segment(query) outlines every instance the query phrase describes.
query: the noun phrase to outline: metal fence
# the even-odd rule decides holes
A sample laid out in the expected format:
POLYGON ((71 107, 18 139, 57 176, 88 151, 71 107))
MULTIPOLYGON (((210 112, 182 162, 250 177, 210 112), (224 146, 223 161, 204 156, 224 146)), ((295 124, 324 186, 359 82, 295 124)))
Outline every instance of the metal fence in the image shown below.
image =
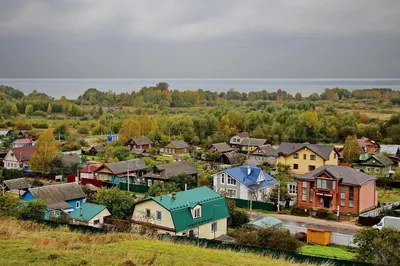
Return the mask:
MULTIPOLYGON (((149 187, 144 185, 133 184, 129 184, 129 190, 130 192, 139 193, 147 193, 149 189, 149 187)), ((119 189, 127 191, 128 186, 127 183, 121 182, 119 184, 119 189)))
MULTIPOLYGON (((273 211, 274 207, 274 204, 272 203, 264 202, 252 201, 251 206, 252 204, 252 209, 257 209, 269 211, 273 211)), ((250 207, 250 201, 241 199, 231 199, 235 201, 237 207, 249 209, 250 207)))
POLYGON ((380 207, 370 211, 365 212, 359 215, 359 216, 364 217, 378 217, 380 214, 380 212, 386 210, 398 207, 399 205, 400 207, 400 202, 396 202, 394 203, 380 207))

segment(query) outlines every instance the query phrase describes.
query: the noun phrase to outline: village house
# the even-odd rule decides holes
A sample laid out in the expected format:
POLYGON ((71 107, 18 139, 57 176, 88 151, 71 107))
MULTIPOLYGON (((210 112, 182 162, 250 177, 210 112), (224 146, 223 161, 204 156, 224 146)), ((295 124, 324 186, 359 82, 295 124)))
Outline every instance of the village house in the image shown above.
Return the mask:
POLYGON ((142 183, 141 177, 145 174, 148 169, 148 167, 142 160, 138 159, 131 160, 123 161, 120 162, 106 163, 101 166, 95 171, 96 179, 114 184, 119 184, 120 182, 133 184, 134 183, 138 184, 142 183), (129 176, 129 182, 127 181, 129 176))
POLYGON ((177 162, 172 163, 155 165, 151 171, 142 176, 146 179, 146 183, 149 187, 155 181, 169 182, 171 177, 180 175, 185 174, 193 177, 197 182, 197 175, 199 171, 193 164, 187 161, 181 161, 177 162))
POLYGON ((243 162, 245 158, 245 157, 238 153, 234 151, 230 151, 230 152, 223 153, 216 161, 222 164, 227 165, 241 165, 243 162))
POLYGON ((379 150, 379 144, 372 140, 368 138, 364 137, 360 138, 362 139, 357 139, 358 142, 360 147, 360 152, 361 154, 368 153, 374 153, 379 150))
POLYGON ((22 196, 21 199, 25 201, 31 201, 29 200, 40 199, 47 205, 47 208, 44 219, 49 219, 51 216, 58 217, 63 213, 70 213, 77 209, 79 209, 86 200, 86 195, 82 189, 81 186, 76 183, 67 183, 63 184, 51 185, 33 188, 29 188, 22 196))
POLYGON ((347 213, 358 214, 375 208, 378 203, 378 194, 376 190, 376 178, 372 176, 352 168, 344 166, 324 165, 306 174, 299 175, 297 179, 297 186, 298 190, 297 197, 297 205, 301 207, 312 208, 320 208, 329 210, 336 213, 347 214, 347 213))
POLYGON ((224 170, 213 175, 213 187, 215 191, 230 198, 235 198, 247 200, 265 201, 272 189, 278 182, 277 180, 265 172, 260 168, 253 165, 241 166, 224 170))
POLYGON ((250 153, 254 151, 259 147, 267 144, 267 140, 265 139, 250 138, 246 138, 239 144, 240 148, 240 151, 244 153, 250 153))
POLYGON ((25 178, 18 178, 14 179, 4 180, 5 181, 1 182, 0 186, 3 191, 3 196, 5 192, 11 192, 18 195, 19 196, 23 195, 31 186, 30 182, 25 178))
POLYGON ((229 152, 234 150, 233 148, 229 146, 226 142, 221 142, 223 143, 215 143, 210 145, 206 150, 206 152, 217 152, 224 153, 229 152))
POLYGON ((90 164, 85 167, 79 170, 79 177, 80 179, 84 178, 89 179, 96 179, 96 175, 95 173, 98 169, 98 168, 102 166, 102 164, 90 164))
POLYGON ((388 177, 392 174, 394 174, 394 171, 392 169, 393 161, 384 155, 382 154, 374 154, 369 157, 369 158, 354 165, 354 168, 358 169, 363 172, 364 172, 369 175, 371 175, 377 177, 388 177))
POLYGON ((98 146, 93 146, 85 153, 88 155, 97 155, 98 153, 99 152, 103 150, 105 150, 105 146, 101 145, 96 145, 98 146))
POLYGON ((103 226, 105 217, 111 216, 111 214, 107 208, 106 206, 86 202, 82 204, 80 208, 75 210, 69 214, 69 217, 72 224, 77 224, 84 225, 101 228, 103 226))
POLYGON ((144 136, 143 137, 133 138, 128 141, 127 141, 126 145, 130 147, 130 150, 136 149, 135 150, 143 151, 143 150, 147 151, 152 148, 153 143, 148 137, 144 136))
POLYGON ((388 156, 393 157, 400 157, 400 152, 399 145, 395 145, 391 144, 393 145, 380 145, 380 153, 381 153, 388 156))
POLYGON ((13 142, 13 148, 25 147, 30 146, 34 146, 34 142, 33 140, 29 138, 24 138, 26 139, 18 139, 13 142))
POLYGON ((224 197, 215 192, 207 187, 201 187, 193 189, 156 197, 148 197, 134 205, 134 209, 132 217, 132 222, 140 226, 150 226, 158 231, 158 233, 209 239, 214 239, 222 235, 227 234, 227 220, 229 213, 224 197))
POLYGON ((173 140, 169 142, 160 152, 169 155, 174 155, 172 154, 182 155, 187 154, 190 152, 190 148, 189 144, 182 140, 173 140))
POLYGON ((36 151, 34 150, 36 150, 34 146, 25 146, 27 147, 14 148, 9 151, 3 160, 5 169, 12 169, 21 170, 29 168, 29 163, 31 155, 36 151))
POLYGON ((292 143, 282 142, 277 150, 278 156, 276 159, 276 164, 280 163, 291 167, 290 172, 294 174, 303 174, 311 171, 324 165, 338 165, 339 159, 339 154, 334 147, 335 146, 329 145, 314 144, 304 143, 292 143))
POLYGON ((269 164, 270 165, 275 165, 276 162, 275 161, 278 154, 277 150, 274 149, 271 145, 267 144, 268 145, 263 145, 258 147, 252 152, 249 153, 247 157, 250 159, 255 159, 260 162, 269 164))
MULTIPOLYGON (((230 165, 242 164, 244 160, 244 158, 239 154, 234 151, 234 148, 230 147, 227 143, 223 142, 221 143, 215 143, 209 146, 206 150, 207 153, 218 153, 221 155, 217 158, 214 158, 213 161, 216 162, 223 164, 230 165)), ((203 154, 202 159, 207 161, 206 154, 203 154)))
POLYGON ((239 146, 244 139, 246 138, 250 138, 253 136, 248 132, 240 132, 230 138, 230 143, 231 147, 236 148, 236 147, 239 148, 241 147, 239 146))

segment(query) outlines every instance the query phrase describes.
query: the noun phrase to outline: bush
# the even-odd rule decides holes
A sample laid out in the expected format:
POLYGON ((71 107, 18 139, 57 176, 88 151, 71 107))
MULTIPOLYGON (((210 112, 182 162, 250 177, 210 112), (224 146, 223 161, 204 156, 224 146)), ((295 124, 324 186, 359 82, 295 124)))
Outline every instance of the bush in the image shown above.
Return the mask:
POLYGON ((5 195, 4 196, 0 195, 0 216, 17 217, 20 209, 22 205, 22 201, 20 201, 18 197, 12 194, 9 193, 5 195))
POLYGON ((245 224, 249 222, 249 217, 248 213, 243 210, 236 208, 236 204, 233 200, 226 198, 226 201, 230 215, 230 217, 228 219, 228 226, 232 228, 236 228, 240 227, 245 224))
POLYGON ((333 220, 334 218, 333 213, 330 211, 323 209, 318 209, 316 212, 315 217, 321 219, 333 220))
POLYGON ((80 126, 77 130, 77 131, 79 134, 83 134, 85 135, 89 134, 89 130, 88 128, 84 126, 80 126))
POLYGON ((45 112, 41 111, 36 111, 32 113, 31 116, 46 117, 49 115, 45 112))
POLYGON ((35 128, 42 129, 47 129, 49 127, 47 123, 43 122, 42 123, 38 122, 39 123, 34 123, 31 125, 35 128))
POLYGON ((298 232, 295 234, 295 238, 300 241, 305 242, 307 241, 307 234, 304 232, 298 232))
POLYGON ((2 172, 2 177, 1 175, 0 180, 5 180, 12 179, 21 178, 25 176, 24 172, 22 170, 12 169, 6 169, 4 168, 2 172))
POLYGON ((291 209, 290 214, 298 216, 304 216, 302 217, 310 216, 310 210, 303 207, 300 207, 296 206, 291 209))
POLYGON ((41 220, 44 218, 47 207, 45 203, 43 201, 39 200, 32 200, 28 202, 29 203, 23 205, 19 212, 19 218, 26 220, 41 220))

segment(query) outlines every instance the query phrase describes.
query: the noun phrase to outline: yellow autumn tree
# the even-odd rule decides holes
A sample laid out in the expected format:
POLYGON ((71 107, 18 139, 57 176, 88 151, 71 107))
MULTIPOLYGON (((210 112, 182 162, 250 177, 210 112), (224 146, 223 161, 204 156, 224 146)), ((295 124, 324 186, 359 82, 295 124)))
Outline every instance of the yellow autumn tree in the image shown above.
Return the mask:
POLYGON ((30 167, 32 171, 47 174, 51 171, 53 161, 59 151, 59 144, 54 140, 53 129, 47 129, 39 138, 35 143, 36 151, 32 155, 30 159, 30 167))
POLYGON ((132 138, 139 137, 141 132, 141 130, 140 123, 131 117, 128 119, 123 121, 123 123, 118 135, 118 138, 121 143, 125 143, 132 138))
POLYGON ((152 128, 152 122, 150 117, 147 112, 141 118, 139 122, 140 122, 141 135, 144 136, 146 136, 151 132, 152 128))

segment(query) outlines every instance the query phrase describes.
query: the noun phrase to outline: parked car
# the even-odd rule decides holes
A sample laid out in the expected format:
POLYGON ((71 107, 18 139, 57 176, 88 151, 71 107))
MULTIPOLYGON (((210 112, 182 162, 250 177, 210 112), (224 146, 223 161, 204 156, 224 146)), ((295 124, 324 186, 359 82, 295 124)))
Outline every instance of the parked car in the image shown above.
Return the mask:
POLYGON ((398 230, 400 230, 400 217, 386 216, 384 217, 383 217, 379 223, 373 226, 374 229, 382 230, 384 228, 389 227, 393 227, 398 230))

